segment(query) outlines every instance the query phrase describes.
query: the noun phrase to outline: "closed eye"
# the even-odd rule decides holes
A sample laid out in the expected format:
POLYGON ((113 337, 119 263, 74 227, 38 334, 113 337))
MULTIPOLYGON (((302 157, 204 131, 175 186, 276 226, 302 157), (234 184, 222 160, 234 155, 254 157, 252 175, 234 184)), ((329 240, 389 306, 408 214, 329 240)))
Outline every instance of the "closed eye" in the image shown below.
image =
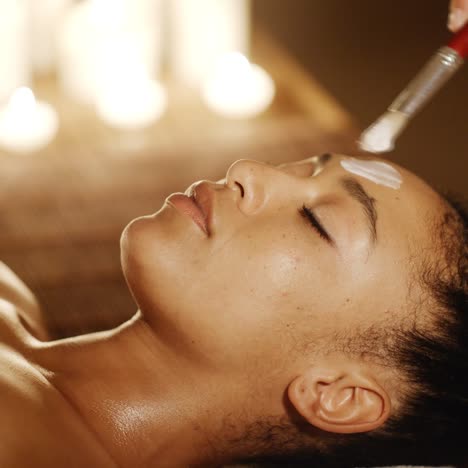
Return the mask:
POLYGON ((334 241, 325 229, 313 212, 313 211, 304 204, 299 210, 300 215, 309 223, 320 236, 322 238, 327 242, 332 245, 334 245, 334 241))

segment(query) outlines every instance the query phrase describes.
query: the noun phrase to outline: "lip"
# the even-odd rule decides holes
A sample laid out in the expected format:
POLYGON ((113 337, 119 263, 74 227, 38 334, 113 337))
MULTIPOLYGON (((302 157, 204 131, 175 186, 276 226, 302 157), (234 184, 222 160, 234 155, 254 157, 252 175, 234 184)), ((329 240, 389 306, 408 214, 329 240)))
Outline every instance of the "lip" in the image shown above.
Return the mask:
POLYGON ((209 189, 198 186, 191 189, 190 196, 180 193, 172 194, 167 200, 172 206, 180 212, 190 217, 195 223, 206 235, 210 234, 211 205, 212 195, 209 189))
POLYGON ((207 233, 210 234, 212 230, 213 200, 214 202, 214 191, 207 182, 200 182, 191 188, 189 196, 193 199, 204 215, 204 219, 207 233))

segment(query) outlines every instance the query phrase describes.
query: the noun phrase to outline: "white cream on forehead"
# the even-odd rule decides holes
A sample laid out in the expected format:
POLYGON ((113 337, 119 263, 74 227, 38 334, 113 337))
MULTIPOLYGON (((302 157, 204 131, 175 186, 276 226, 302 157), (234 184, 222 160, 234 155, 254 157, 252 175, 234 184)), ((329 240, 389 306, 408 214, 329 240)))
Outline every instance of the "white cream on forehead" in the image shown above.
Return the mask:
POLYGON ((365 178, 379 185, 383 185, 395 189, 399 189, 403 180, 401 174, 391 165, 381 161, 371 160, 362 160, 354 158, 345 158, 340 161, 341 166, 347 171, 354 174, 365 178))

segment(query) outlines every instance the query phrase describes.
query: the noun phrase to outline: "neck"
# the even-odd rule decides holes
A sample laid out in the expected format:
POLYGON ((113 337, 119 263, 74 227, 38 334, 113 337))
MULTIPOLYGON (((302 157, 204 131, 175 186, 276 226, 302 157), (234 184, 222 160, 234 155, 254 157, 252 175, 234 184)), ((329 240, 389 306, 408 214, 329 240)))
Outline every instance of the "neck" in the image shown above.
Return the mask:
POLYGON ((211 423, 222 419, 219 410, 222 406, 218 400, 219 390, 205 372, 182 360, 161 343, 144 320, 138 315, 118 329, 44 344, 39 348, 40 364, 45 368, 50 381, 68 400, 84 420, 106 450, 120 467, 155 466, 162 467, 209 466, 211 462, 217 463, 210 436, 220 430, 211 423))

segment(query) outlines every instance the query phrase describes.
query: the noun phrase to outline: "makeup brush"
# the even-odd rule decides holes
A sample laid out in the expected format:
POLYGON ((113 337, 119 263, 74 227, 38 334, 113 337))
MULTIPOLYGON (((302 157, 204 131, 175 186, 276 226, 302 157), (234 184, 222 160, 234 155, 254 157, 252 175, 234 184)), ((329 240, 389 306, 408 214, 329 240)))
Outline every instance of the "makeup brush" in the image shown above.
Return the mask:
POLYGON ((468 23, 459 32, 455 34, 447 45, 439 49, 410 83, 397 97, 382 116, 366 130, 362 134, 359 141, 360 148, 365 151, 373 153, 389 152, 393 149, 395 140, 405 128, 414 116, 454 74, 461 66, 468 55, 468 23))

